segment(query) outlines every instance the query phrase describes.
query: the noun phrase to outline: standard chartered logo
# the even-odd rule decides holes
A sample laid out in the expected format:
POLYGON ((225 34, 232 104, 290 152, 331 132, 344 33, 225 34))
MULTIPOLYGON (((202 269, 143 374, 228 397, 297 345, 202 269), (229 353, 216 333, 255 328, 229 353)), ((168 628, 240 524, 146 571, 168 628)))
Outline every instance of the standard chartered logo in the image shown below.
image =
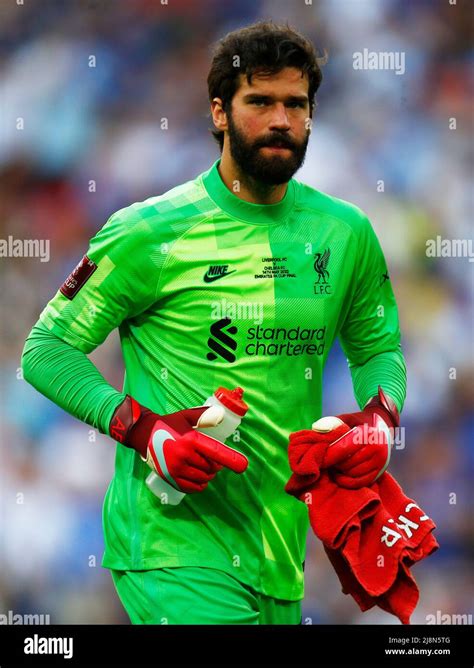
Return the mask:
POLYGON ((252 341, 246 345, 245 351, 247 355, 260 355, 277 356, 284 355, 288 356, 309 355, 323 355, 325 347, 326 326, 319 328, 303 328, 299 326, 291 328, 277 327, 279 328, 267 328, 259 326, 255 327, 250 327, 247 332, 247 340, 252 341))
POLYGON ((214 362, 219 356, 229 362, 234 362, 236 358, 234 352, 237 348, 237 341, 229 335, 236 335, 238 330, 236 326, 231 326, 231 318, 224 318, 213 323, 210 328, 210 336, 207 343, 212 352, 207 352, 207 359, 214 362))
MULTIPOLYGON (((246 356, 298 356, 302 355, 311 356, 324 354, 325 346, 326 326, 319 328, 304 328, 300 326, 290 328, 280 327, 265 327, 258 325, 247 329, 245 336, 246 340, 244 351, 246 356)), ((239 329, 232 322, 231 318, 222 318, 211 325, 207 344, 211 351, 207 353, 207 359, 213 361, 220 357, 229 362, 235 362, 238 343, 234 337, 239 329)))

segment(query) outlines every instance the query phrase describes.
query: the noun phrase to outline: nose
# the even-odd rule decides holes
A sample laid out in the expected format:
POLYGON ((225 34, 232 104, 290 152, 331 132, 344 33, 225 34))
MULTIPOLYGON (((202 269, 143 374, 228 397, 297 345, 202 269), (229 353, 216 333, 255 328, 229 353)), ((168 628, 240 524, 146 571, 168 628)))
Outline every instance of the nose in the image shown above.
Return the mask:
POLYGON ((270 129, 289 130, 291 126, 288 119, 287 111, 285 105, 281 102, 275 104, 271 118, 270 125, 270 129))

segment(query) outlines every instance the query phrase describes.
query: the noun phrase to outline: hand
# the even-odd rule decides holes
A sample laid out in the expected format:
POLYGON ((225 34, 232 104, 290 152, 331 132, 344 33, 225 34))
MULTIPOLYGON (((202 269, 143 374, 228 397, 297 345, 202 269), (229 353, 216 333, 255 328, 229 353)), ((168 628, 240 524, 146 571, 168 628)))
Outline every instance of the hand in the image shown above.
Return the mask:
POLYGON ((208 484, 224 466, 238 473, 242 473, 248 467, 248 460, 242 453, 196 430, 198 427, 206 428, 218 425, 223 420, 224 410, 217 406, 201 406, 161 416, 144 407, 127 395, 126 399, 116 410, 112 418, 109 429, 110 435, 123 444, 136 450, 152 469, 163 479, 177 489, 187 493, 204 491, 208 484))
POLYGON ((335 482, 342 487, 353 489, 371 485, 387 468, 393 443, 392 430, 400 425, 398 411, 393 401, 385 395, 380 385, 377 394, 360 412, 322 418, 312 425, 312 431, 304 430, 291 435, 290 444, 304 445, 327 444, 327 449, 321 467, 328 469, 335 482))
POLYGON ((324 464, 328 469, 333 469, 333 478, 340 486, 352 489, 370 485, 379 478, 388 466, 393 444, 393 429, 399 426, 399 418, 398 411, 394 403, 383 391, 379 385, 378 395, 369 402, 362 411, 350 414, 342 414, 335 417, 323 418, 314 423, 312 428, 318 433, 326 434, 344 425, 347 432, 332 442, 328 448, 324 464))

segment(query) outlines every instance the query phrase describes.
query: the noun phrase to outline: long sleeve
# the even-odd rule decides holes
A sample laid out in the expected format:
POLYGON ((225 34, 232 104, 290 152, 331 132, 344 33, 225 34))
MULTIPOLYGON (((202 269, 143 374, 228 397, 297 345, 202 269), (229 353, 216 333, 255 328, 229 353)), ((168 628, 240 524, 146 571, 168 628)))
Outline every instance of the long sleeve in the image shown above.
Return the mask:
POLYGON ((43 394, 72 415, 107 434, 113 411, 125 397, 108 383, 87 356, 100 345, 114 329, 120 327, 124 320, 140 315, 156 299, 157 281, 152 278, 156 274, 153 260, 156 241, 153 231, 134 208, 129 207, 114 214, 90 241, 87 253, 42 311, 25 344, 22 359, 24 378, 43 394), (137 251, 140 247, 144 257, 137 261, 137 251))
POLYGON ((406 391, 406 368, 402 350, 397 306, 383 253, 374 231, 367 217, 362 216, 358 230, 358 260, 353 278, 353 291, 351 303, 339 334, 342 347, 346 355, 351 373, 355 395, 360 407, 364 406, 370 398, 376 395, 378 384, 395 402, 399 410, 403 407, 406 391))
POLYGON ((108 383, 86 354, 57 337, 39 320, 31 331, 25 343, 22 358, 22 367, 25 380, 34 386, 37 390, 73 416, 104 433, 108 433, 108 427, 115 408, 124 400, 125 396, 108 383))

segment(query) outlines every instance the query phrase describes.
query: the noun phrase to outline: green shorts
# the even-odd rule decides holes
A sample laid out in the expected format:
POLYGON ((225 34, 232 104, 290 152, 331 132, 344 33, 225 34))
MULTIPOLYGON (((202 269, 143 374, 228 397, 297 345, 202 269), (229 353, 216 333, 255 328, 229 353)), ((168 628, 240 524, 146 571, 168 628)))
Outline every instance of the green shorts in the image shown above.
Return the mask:
POLYGON ((141 571, 129 571, 111 570, 112 578, 120 599, 133 624, 301 624, 301 601, 290 601, 275 599, 259 593, 227 573, 213 568, 197 567, 173 567, 141 571))

